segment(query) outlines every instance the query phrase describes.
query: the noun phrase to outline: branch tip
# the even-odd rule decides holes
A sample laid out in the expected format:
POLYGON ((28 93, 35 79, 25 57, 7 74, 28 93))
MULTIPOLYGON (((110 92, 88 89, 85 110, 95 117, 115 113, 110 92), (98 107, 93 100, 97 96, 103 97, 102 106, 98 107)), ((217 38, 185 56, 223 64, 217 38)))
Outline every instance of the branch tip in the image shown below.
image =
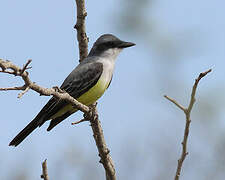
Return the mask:
POLYGON ((81 122, 90 121, 88 120, 84 118, 85 119, 78 120, 80 121, 72 122, 71 125, 75 125, 81 123, 81 122))
POLYGON ((175 177, 174 179, 177 180, 179 180, 180 175, 183 163, 185 159, 188 154, 187 149, 187 143, 189 132, 190 125, 191 121, 190 116, 193 106, 196 100, 195 95, 196 95, 196 91, 199 81, 210 72, 213 70, 211 69, 208 70, 204 72, 200 73, 197 79, 195 79, 195 82, 192 89, 190 101, 188 107, 189 108, 185 108, 177 103, 174 99, 167 97, 169 96, 163 96, 173 103, 178 107, 184 111, 186 118, 186 122, 185 127, 182 144, 182 152, 178 161, 175 177))
POLYGON ((49 180, 48 172, 47 167, 47 159, 45 159, 43 163, 42 161, 42 173, 41 178, 45 180, 49 180))
POLYGON ((29 91, 30 87, 28 86, 24 89, 26 90, 24 90, 20 93, 19 93, 17 98, 21 98, 25 93, 29 91))
POLYGON ((175 99, 173 99, 166 95, 164 95, 164 97, 175 105, 180 109, 185 112, 186 110, 183 106, 178 103, 175 99))
MULTIPOLYGON (((21 75, 25 72, 24 71, 28 69, 28 65, 33 61, 30 59, 29 58, 27 62, 20 71, 20 75, 21 75)), ((30 66, 29 69, 31 68, 30 66)))

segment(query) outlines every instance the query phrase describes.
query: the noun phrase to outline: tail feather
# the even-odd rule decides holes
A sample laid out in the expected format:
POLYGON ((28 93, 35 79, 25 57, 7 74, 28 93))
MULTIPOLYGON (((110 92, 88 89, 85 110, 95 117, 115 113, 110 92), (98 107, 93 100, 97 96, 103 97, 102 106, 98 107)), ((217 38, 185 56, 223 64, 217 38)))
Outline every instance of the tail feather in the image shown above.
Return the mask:
POLYGON ((67 112, 61 116, 51 120, 49 127, 48 126, 47 131, 50 131, 52 129, 58 124, 68 117, 72 114, 74 113, 72 113, 68 111, 69 112, 67 112))
MULTIPOLYGON (((9 146, 16 146, 20 144, 31 132, 39 126, 39 127, 41 126, 48 120, 62 108, 66 105, 69 104, 65 101, 60 101, 57 99, 53 97, 48 101, 48 102, 42 109, 34 119, 18 134, 9 144, 9 146)), ((54 123, 51 123, 51 127, 48 129, 51 129, 64 119, 70 115, 70 114, 65 113, 67 114, 62 116, 59 118, 55 118, 58 119, 52 122, 54 123)))
POLYGON ((16 146, 20 144, 30 133, 40 125, 40 121, 39 120, 35 118, 35 119, 30 122, 15 138, 9 143, 9 146, 16 146))

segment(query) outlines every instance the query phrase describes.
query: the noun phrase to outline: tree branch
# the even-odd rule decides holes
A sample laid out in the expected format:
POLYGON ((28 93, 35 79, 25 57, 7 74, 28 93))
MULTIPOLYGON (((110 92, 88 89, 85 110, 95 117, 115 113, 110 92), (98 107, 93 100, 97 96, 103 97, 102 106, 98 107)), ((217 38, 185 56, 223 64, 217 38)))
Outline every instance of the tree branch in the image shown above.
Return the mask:
MULTIPOLYGON (((1 67, 3 72, 5 72, 9 74, 13 74, 17 76, 20 76, 24 81, 25 85, 20 87, 5 88, 1 88, 0 91, 11 90, 24 90, 22 93, 22 95, 28 91, 28 89, 31 89, 37 92, 41 95, 49 96, 52 95, 57 98, 60 99, 65 100, 72 104, 73 105, 78 109, 85 113, 89 113, 89 107, 86 106, 79 102, 67 93, 61 90, 62 91, 55 89, 57 88, 44 88, 31 81, 29 77, 28 72, 24 71, 22 74, 22 69, 15 65, 9 61, 5 61, 1 59, 0 60, 0 67, 1 67), (8 69, 14 70, 10 73, 8 73, 8 69)), ((21 92, 18 96, 20 97, 21 96, 21 92)))
POLYGON ((21 98, 25 93, 29 91, 30 87, 28 85, 22 92, 18 94, 18 98, 21 98))
POLYGON ((166 95, 163 96, 170 101, 183 111, 185 111, 185 108, 176 101, 176 100, 171 98, 166 95))
POLYGON ((183 163, 185 159, 188 154, 187 149, 187 142, 189 133, 189 129, 191 121, 190 116, 193 106, 195 102, 195 96, 197 87, 200 80, 210 72, 213 70, 209 69, 209 70, 199 74, 198 78, 196 79, 192 89, 191 96, 189 104, 190 105, 186 108, 185 108, 176 101, 173 99, 165 95, 164 97, 174 104, 184 112, 186 117, 186 121, 184 133, 182 144, 182 152, 180 157, 178 161, 177 168, 174 180, 179 180, 180 175, 183 163))
POLYGON ((98 114, 96 106, 97 106, 97 103, 93 105, 89 108, 91 109, 93 113, 90 115, 93 115, 89 118, 90 120, 91 125, 93 132, 93 136, 95 140, 96 146, 97 146, 100 158, 100 161, 98 162, 102 163, 105 169, 106 173, 106 179, 109 180, 116 180, 116 175, 114 165, 111 157, 109 153, 110 153, 110 151, 107 147, 104 137, 103 132, 101 125, 101 123, 98 118, 98 114))
POLYGON ((0 88, 0 91, 4 91, 15 90, 25 90, 26 88, 25 84, 24 86, 16 87, 0 88))
POLYGON ((26 64, 25 64, 21 70, 20 74, 24 73, 24 71, 28 69, 28 65, 30 64, 32 60, 30 59, 29 59, 26 64))
POLYGON ((77 38, 79 45, 79 52, 80 62, 85 58, 87 57, 88 53, 88 38, 86 34, 85 21, 85 19, 87 15, 87 13, 85 9, 85 1, 83 0, 74 0, 76 1, 77 11, 77 21, 74 27, 77 31, 77 38))
POLYGON ((42 173, 41 178, 45 180, 49 180, 48 172, 47 167, 47 161, 45 158, 45 160, 42 164, 42 173))

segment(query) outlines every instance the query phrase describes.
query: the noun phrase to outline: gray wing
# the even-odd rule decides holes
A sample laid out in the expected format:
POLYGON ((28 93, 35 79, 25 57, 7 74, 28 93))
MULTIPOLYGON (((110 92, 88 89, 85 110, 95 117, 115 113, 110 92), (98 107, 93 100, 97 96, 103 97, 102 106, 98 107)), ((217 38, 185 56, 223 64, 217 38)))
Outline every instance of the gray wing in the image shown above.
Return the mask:
MULTIPOLYGON (((76 99, 80 97, 83 93, 87 92, 88 90, 96 84, 101 75, 103 70, 103 66, 102 63, 98 63, 97 62, 93 63, 79 64, 69 75, 64 81, 60 88, 64 90, 76 99)), ((49 119, 55 114, 62 108, 69 103, 63 100, 57 100, 59 99, 52 97, 49 101, 43 108, 37 116, 37 118, 41 120, 40 126, 47 120, 49 119)))
POLYGON ((102 73, 103 69, 103 64, 101 63, 88 63, 84 65, 79 67, 79 66, 67 77, 63 83, 60 88, 64 90, 70 94, 70 95, 76 99, 78 98, 96 84, 102 73))

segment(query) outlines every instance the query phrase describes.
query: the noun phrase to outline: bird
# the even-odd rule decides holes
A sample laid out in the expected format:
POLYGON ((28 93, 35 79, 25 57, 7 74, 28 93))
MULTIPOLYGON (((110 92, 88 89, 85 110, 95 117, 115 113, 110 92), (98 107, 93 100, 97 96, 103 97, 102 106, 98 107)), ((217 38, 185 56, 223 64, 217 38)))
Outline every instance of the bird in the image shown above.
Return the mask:
MULTIPOLYGON (((60 89, 66 92, 71 96, 83 104, 88 106, 92 104, 98 100, 102 96, 105 91, 110 85, 112 80, 115 64, 117 57, 123 49, 136 45, 134 43, 130 42, 123 41, 111 34, 102 34, 96 41, 90 51, 87 57, 83 59, 67 77, 64 81, 60 87, 60 89)), ((57 125, 65 119, 74 113, 78 111, 73 105, 64 100, 59 99, 52 97, 36 116, 9 144, 9 146, 17 146, 35 129, 42 126, 46 121, 51 120, 47 131, 51 130, 57 125)))

